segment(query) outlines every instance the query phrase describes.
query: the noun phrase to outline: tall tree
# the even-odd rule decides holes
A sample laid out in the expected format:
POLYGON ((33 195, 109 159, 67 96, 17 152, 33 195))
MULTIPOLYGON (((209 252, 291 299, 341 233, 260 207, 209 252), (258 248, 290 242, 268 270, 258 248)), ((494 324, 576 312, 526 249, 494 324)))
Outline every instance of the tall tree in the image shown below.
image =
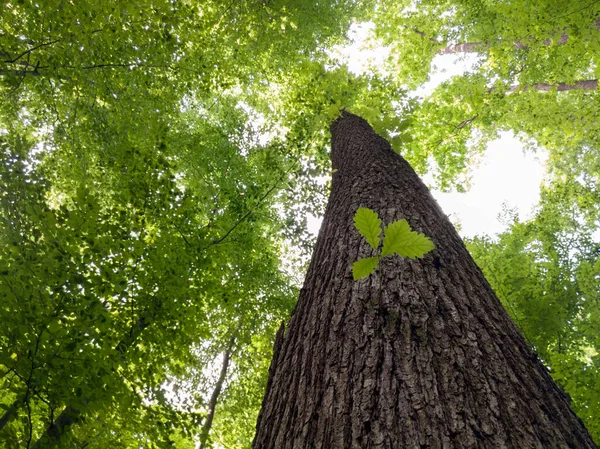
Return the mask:
MULTIPOLYGON (((340 39, 355 10, 355 2, 305 3, 206 1, 196 5, 186 1, 119 2, 114 3, 44 1, 7 2, 0 17, 0 325, 0 441, 10 447, 54 446, 68 444, 102 447, 168 445, 174 430, 191 435, 206 414, 202 395, 184 407, 166 398, 165 383, 186 377, 189 371, 203 372, 197 357, 200 348, 223 346, 230 338, 217 330, 248 316, 238 342, 251 348, 250 337, 267 339, 282 317, 288 315, 293 296, 279 267, 280 217, 272 205, 289 172, 300 166, 281 143, 257 144, 240 92, 252 90, 299 60, 312 60, 318 47, 340 39)), ((207 376, 197 375, 197 385, 209 384, 207 376)), ((248 381, 247 373, 240 373, 235 382, 248 381)))
POLYGON ((345 112, 333 123, 331 160, 334 170, 330 199, 307 276, 287 331, 278 335, 267 388, 253 445, 254 449, 281 448, 415 447, 446 448, 597 448, 584 426, 571 410, 568 401, 514 325, 450 223, 412 169, 363 119, 345 112), (352 216, 361 205, 377 211, 385 223, 406 217, 413 227, 431 237, 437 248, 422 260, 382 259, 377 275, 355 282, 350 271, 353 261, 372 252, 353 229, 352 216))

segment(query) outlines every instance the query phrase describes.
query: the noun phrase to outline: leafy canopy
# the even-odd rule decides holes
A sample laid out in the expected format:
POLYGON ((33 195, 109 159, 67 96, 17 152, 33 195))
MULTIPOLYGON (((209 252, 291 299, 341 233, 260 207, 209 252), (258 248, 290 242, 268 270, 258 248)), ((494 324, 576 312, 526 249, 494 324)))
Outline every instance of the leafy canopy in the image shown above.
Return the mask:
MULTIPOLYGON (((563 89, 598 79, 598 4, 580 5, 556 0, 504 3, 381 1, 377 3, 349 0, 248 2, 171 0, 94 2, 88 1, 5 1, 0 19, 0 385, 0 439, 9 447, 33 447, 65 411, 78 410, 53 447, 194 447, 209 408, 220 358, 235 335, 230 364, 207 443, 229 448, 248 448, 265 383, 274 333, 293 308, 300 273, 286 269, 291 244, 310 252, 312 239, 306 227, 307 215, 322 215, 327 192, 329 121, 343 107, 362 116, 421 172, 432 171, 439 186, 465 188, 467 170, 498 132, 508 130, 549 151, 552 181, 544 192, 540 212, 531 223, 517 223, 497 240, 481 238, 469 246, 511 314, 573 400, 573 405, 595 436, 599 438, 598 353, 598 160, 597 89, 563 89), (372 22, 375 37, 392 50, 385 67, 358 74, 332 56, 336 45, 348 42, 346 34, 351 22, 372 22), (451 58, 461 50, 475 56, 473 66, 425 95, 405 94, 427 81, 438 58, 451 58)), ((355 262, 355 277, 369 276, 384 256, 419 257, 434 248, 430 241, 401 220, 384 227, 372 211, 356 222, 375 255, 355 262)))

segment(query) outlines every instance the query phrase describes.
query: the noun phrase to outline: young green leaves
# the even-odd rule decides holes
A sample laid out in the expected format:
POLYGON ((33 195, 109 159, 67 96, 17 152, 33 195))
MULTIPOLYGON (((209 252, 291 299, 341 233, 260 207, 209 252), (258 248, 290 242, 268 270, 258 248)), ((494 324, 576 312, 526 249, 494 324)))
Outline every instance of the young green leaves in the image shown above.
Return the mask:
POLYGON ((360 207, 354 217, 354 224, 358 231, 376 252, 376 256, 363 258, 353 263, 352 269, 354 281, 369 276, 378 266, 380 258, 394 254, 412 259, 421 258, 430 251, 434 249, 434 245, 430 239, 424 235, 413 231, 405 219, 396 221, 383 228, 383 245, 380 250, 381 221, 377 213, 370 209, 360 207))
POLYGON ((377 213, 370 209, 366 208, 359 208, 354 217, 354 222, 355 226, 361 235, 364 236, 371 247, 376 250, 378 249, 380 240, 379 236, 381 232, 381 221, 379 218, 377 213))

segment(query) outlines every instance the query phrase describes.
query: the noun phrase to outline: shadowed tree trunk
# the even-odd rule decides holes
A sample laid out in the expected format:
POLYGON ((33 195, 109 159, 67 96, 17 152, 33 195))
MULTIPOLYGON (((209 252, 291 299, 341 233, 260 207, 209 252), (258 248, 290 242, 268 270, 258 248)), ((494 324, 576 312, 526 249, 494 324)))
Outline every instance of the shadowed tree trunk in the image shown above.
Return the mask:
POLYGON ((253 449, 345 449, 350 448, 413 449, 492 449, 586 449, 597 448, 581 422, 571 410, 567 400, 515 327, 446 216, 406 161, 394 153, 384 139, 376 135, 365 120, 345 112, 332 126, 332 164, 334 169, 332 191, 306 280, 287 330, 278 335, 253 449), (357 282, 352 279, 351 264, 360 257, 373 255, 367 244, 353 227, 353 215, 361 205, 377 211, 385 224, 405 217, 414 229, 432 238, 437 248, 421 260, 405 260, 396 256, 384 259, 378 272, 357 282), (379 294, 379 275, 383 281, 379 294))

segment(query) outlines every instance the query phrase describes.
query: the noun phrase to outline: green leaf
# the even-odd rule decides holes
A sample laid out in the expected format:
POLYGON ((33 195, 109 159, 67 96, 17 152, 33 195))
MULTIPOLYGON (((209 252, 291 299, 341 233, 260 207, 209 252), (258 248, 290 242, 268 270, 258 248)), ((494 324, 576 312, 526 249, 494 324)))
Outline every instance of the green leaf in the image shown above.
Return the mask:
POLYGON ((363 258, 353 263, 352 269, 354 281, 370 275, 374 271, 378 264, 378 256, 363 258))
POLYGON ((361 207, 357 211, 354 217, 354 225, 362 236, 364 236, 369 244, 373 249, 377 250, 380 241, 379 236, 381 232, 381 221, 379 218, 377 213, 370 209, 361 207))
POLYGON ((407 257, 412 259, 417 258, 422 258, 427 253, 434 249, 435 247, 431 240, 422 234, 413 231, 406 220, 404 219, 392 223, 386 227, 384 231, 382 256, 390 255, 395 253, 403 257, 407 257))

